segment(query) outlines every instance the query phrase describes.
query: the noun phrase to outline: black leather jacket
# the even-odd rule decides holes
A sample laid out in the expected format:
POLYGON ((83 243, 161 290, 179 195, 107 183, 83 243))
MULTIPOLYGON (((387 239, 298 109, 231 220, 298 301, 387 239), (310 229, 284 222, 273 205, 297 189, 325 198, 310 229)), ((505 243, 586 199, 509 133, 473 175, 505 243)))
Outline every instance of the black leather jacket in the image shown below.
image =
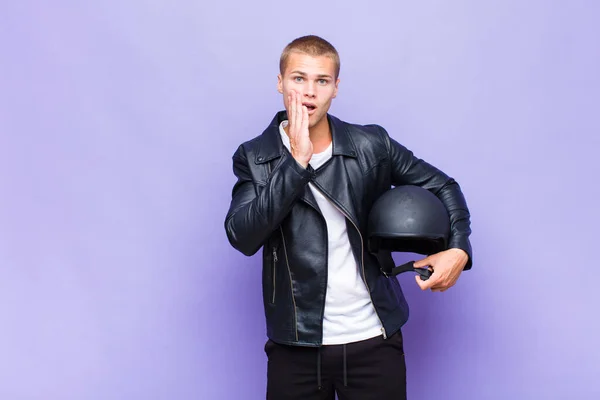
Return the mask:
POLYGON ((449 246, 464 249, 470 257, 465 269, 471 269, 472 257, 470 242, 470 217, 466 202, 457 182, 436 168, 414 156, 412 152, 391 138, 381 126, 348 124, 328 114, 333 143, 333 157, 317 170, 302 167, 291 155, 280 139, 279 124, 286 116, 286 111, 280 111, 261 135, 240 145, 233 156, 233 170, 237 180, 233 188, 231 204, 225 220, 225 228, 231 246, 250 257, 263 247, 262 287, 268 337, 275 342, 294 345, 317 346, 322 343, 322 324, 327 283, 327 261, 328 245, 326 223, 307 184, 311 182, 319 188, 346 217, 349 238, 353 252, 387 337, 399 330, 408 318, 408 306, 398 281, 395 277, 386 277, 381 271, 376 257, 368 252, 366 242, 367 217, 373 203, 381 194, 392 186, 407 184, 422 186, 437 195, 449 211, 451 223, 451 236, 449 246))

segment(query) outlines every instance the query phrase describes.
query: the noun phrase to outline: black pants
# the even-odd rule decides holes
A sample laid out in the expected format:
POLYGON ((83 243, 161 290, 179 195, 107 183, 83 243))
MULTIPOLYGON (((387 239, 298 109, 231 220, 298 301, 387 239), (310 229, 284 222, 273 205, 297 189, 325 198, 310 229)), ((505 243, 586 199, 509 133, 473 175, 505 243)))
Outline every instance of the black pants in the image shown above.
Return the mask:
POLYGON ((334 400, 336 391, 340 400, 406 400, 406 368, 402 334, 399 332, 386 339, 380 336, 370 339, 344 345, 329 345, 318 348, 311 348, 276 344, 269 339, 265 345, 265 351, 268 357, 267 380, 267 400, 291 400, 295 399, 310 400, 334 400))

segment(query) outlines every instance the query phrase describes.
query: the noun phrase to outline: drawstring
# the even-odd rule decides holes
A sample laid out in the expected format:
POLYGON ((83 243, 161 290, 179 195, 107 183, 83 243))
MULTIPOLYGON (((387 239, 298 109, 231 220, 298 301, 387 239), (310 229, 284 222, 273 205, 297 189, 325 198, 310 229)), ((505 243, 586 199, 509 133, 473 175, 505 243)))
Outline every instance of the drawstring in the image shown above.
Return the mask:
POLYGON ((321 349, 319 346, 317 349, 317 374, 318 388, 320 391, 321 387, 321 349))
MULTIPOLYGON (((320 390, 322 389, 321 372, 321 347, 317 347, 317 379, 318 389, 320 390)), ((347 351, 346 344, 343 344, 343 383, 346 388, 348 386, 347 371, 347 351)))
POLYGON ((346 344, 344 344, 343 347, 343 374, 344 386, 348 386, 347 383, 347 365, 346 348, 346 344))

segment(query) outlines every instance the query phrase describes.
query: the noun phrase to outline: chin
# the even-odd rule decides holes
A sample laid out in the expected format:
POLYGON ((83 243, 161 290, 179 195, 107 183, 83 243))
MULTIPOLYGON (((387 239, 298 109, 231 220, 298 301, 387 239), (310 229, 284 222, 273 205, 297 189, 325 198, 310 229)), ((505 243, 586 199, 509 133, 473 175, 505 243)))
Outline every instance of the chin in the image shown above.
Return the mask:
POLYGON ((309 129, 314 127, 320 123, 321 123, 322 119, 325 118, 325 115, 321 115, 319 116, 314 116, 310 118, 309 119, 309 129))

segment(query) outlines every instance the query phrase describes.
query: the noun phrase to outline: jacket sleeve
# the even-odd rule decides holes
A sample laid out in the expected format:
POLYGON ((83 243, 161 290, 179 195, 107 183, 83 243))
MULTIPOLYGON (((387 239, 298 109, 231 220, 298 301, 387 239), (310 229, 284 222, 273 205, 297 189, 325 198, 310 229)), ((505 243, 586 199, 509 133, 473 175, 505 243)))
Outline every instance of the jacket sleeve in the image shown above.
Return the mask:
POLYGON ((284 153, 277 166, 273 170, 264 187, 257 193, 250 171, 247 158, 243 146, 240 146, 233 156, 233 171, 237 179, 232 191, 232 197, 229 209, 227 213, 224 225, 229 242, 235 249, 248 256, 255 254, 270 235, 280 224, 291 209, 295 201, 303 191, 311 176, 310 172, 304 168, 288 153, 284 153))
POLYGON ((393 186, 404 185, 416 185, 424 188, 434 193, 442 202, 448 211, 450 219, 451 232, 450 233, 449 248, 459 248, 465 251, 469 258, 464 270, 472 269, 472 250, 469 238, 471 233, 470 222, 470 213, 464 196, 458 183, 439 169, 418 158, 409 150, 390 137, 384 128, 378 127, 381 129, 390 159, 391 169, 391 178, 393 186))

